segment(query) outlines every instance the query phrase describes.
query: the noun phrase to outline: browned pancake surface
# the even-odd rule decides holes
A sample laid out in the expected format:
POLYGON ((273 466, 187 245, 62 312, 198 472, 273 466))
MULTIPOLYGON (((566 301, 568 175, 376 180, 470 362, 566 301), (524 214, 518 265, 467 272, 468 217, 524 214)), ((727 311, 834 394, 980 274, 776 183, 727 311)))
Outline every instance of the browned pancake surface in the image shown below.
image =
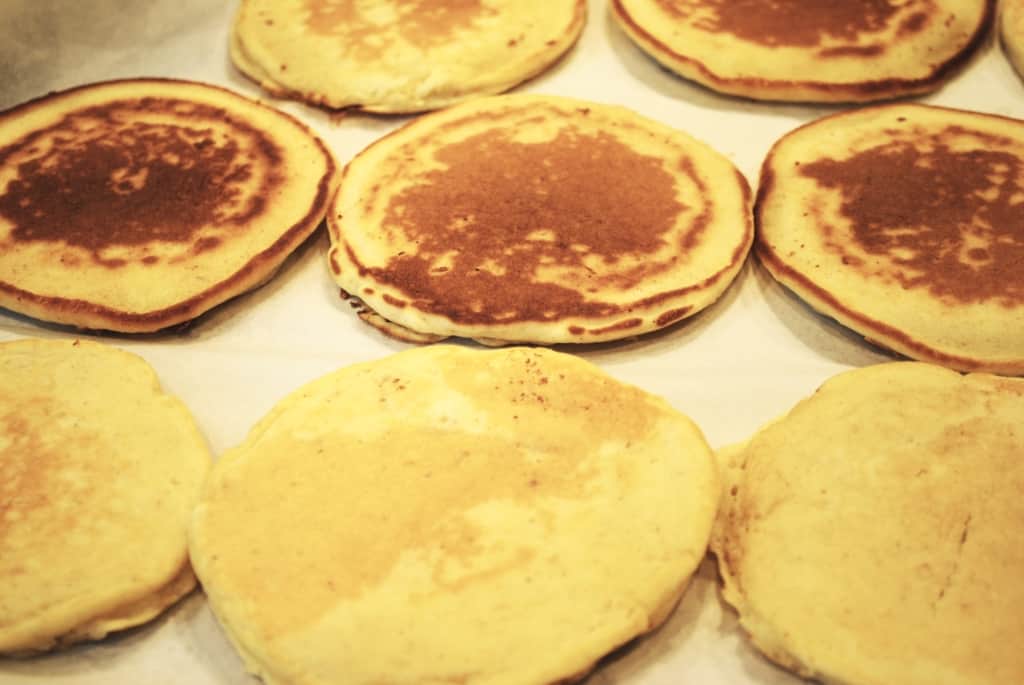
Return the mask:
POLYGON ((1024 371, 1024 214, 1024 124, 1018 120, 921 105, 890 105, 834 115, 796 130, 777 143, 765 163, 755 209, 758 226, 757 255, 773 274, 816 308, 884 346, 911 357, 959 369, 1018 374, 1024 371))
POLYGON ((280 151, 272 139, 221 109, 163 97, 114 102, 73 112, 54 125, 34 131, 0 151, 0 165, 16 165, 18 177, 0 196, 0 215, 11 222, 10 241, 61 243, 86 250, 97 262, 114 269, 129 260, 151 263, 160 258, 147 252, 147 246, 160 241, 182 244, 199 253, 222 242, 210 226, 243 226, 264 211, 264 199, 279 189, 282 179, 275 173, 267 174, 255 190, 247 193, 241 183, 252 178, 252 165, 273 169, 280 160, 280 151), (257 142, 243 151, 237 140, 214 141, 203 123, 208 118, 224 119, 257 142), (194 120, 194 126, 181 125, 171 128, 136 121, 140 112, 171 113, 179 121, 194 120), (110 247, 130 248, 125 258, 105 259, 103 252, 110 247))
POLYGON ((30 316, 82 327, 131 332, 151 331, 186 321, 269 278, 287 255, 318 225, 328 198, 334 167, 329 151, 305 126, 283 114, 217 87, 184 81, 143 79, 94 84, 39 98, 0 115, 0 305, 30 316))
POLYGON ((933 90, 944 81, 978 48, 995 15, 995 0, 781 0, 770 2, 755 0, 613 0, 613 12, 624 29, 645 51, 679 74, 723 92, 759 99, 805 101, 868 101, 933 90))
POLYGON ((331 267, 340 285, 387 319, 421 333, 536 342, 589 342, 653 330, 697 312, 722 291, 742 264, 750 238, 747 183, 737 170, 711 151, 682 134, 621 110, 543 96, 505 96, 417 123, 356 158, 346 172, 329 224, 332 228, 331 267))

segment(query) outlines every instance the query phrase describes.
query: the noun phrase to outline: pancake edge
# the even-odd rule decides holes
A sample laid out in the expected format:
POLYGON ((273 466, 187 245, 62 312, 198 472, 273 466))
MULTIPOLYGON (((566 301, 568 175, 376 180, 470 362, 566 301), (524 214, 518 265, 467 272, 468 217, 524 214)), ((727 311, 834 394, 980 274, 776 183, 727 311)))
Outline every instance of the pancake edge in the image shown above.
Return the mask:
POLYGON ((779 80, 750 77, 721 77, 697 59, 678 53, 638 25, 622 4, 622 0, 612 0, 610 8, 619 26, 643 52, 674 73, 713 91, 750 100, 774 102, 862 103, 922 94, 936 90, 962 69, 980 48, 994 23, 996 0, 985 0, 985 11, 974 33, 962 49, 949 59, 935 67, 929 76, 915 79, 881 79, 844 84, 810 80, 779 80))

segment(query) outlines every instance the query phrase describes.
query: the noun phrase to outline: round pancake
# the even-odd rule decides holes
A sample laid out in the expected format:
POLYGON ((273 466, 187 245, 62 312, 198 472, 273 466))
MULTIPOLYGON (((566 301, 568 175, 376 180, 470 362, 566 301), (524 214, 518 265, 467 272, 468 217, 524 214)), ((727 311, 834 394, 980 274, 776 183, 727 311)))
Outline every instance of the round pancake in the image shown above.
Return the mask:
POLYGON ((994 15, 994 0, 782 0, 612 0, 613 13, 619 24, 638 46, 671 71, 720 92, 763 100, 826 102, 865 102, 935 90, 979 47, 994 15))
POLYGON ((264 282, 322 220, 336 166, 324 145, 308 128, 289 116, 217 87, 184 81, 139 79, 94 84, 42 97, 0 114, 0 306, 39 319, 84 328, 136 333, 154 331, 190 320, 216 305, 264 282))
POLYGON ((837 375, 783 418, 760 431, 733 458, 725 476, 726 489, 712 542, 724 584, 723 597, 739 611, 741 625, 768 658, 815 681, 848 685, 999 685, 1024 682, 1024 584, 1024 547, 1018 538, 1024 526, 1024 380, 980 374, 964 375, 933 365, 898 361, 837 375))
POLYGON ((509 348, 485 351, 434 344, 341 370, 310 383, 283 400, 253 429, 245 442, 218 460, 193 519, 189 542, 193 563, 214 611, 251 671, 272 685, 403 683, 552 683, 582 677, 603 654, 660 624, 669 615, 703 556, 720 493, 715 462, 698 428, 662 400, 618 382, 574 356, 543 349, 509 348))
POLYGON ((104 637, 107 633, 147 622, 196 586, 187 555, 186 527, 210 463, 210 454, 186 407, 162 391, 153 370, 138 356, 83 340, 22 340, 0 343, 0 655, 26 655, 104 637))
POLYGON ((1019 75, 1024 75, 1024 0, 1004 0, 1000 6, 1000 18, 999 23, 1001 43, 1009 61, 1019 75))
POLYGON ((685 134, 621 108, 550 96, 508 95, 482 99, 422 117, 371 145, 349 162, 327 216, 331 242, 329 264, 337 284, 387 321, 419 334, 468 337, 487 342, 584 343, 619 339, 661 328, 698 312, 716 299, 739 273, 752 240, 750 193, 746 180, 726 158, 685 134))
POLYGON ((585 23, 586 1, 582 0, 383 0, 371 3, 354 0, 243 0, 235 18, 230 43, 231 59, 240 70, 273 94, 298 98, 317 105, 339 108, 354 106, 369 112, 392 113, 417 112, 446 106, 477 96, 502 92, 546 70, 575 43, 585 23))
POLYGON ((1014 375, 1024 373, 1024 214, 1020 200, 1024 182, 1024 122, 996 116, 910 104, 881 106, 836 114, 797 129, 778 141, 765 160, 755 210, 757 255, 773 276, 816 309, 877 343, 909 357, 962 370, 982 370, 1014 375))

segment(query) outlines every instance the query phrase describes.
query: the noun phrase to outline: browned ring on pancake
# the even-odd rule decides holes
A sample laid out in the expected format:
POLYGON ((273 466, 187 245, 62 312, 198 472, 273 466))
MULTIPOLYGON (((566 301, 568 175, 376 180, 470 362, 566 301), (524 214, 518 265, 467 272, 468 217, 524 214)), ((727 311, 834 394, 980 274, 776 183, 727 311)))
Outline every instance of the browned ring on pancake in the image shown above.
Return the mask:
POLYGON ((867 102, 932 91, 951 78, 980 47, 995 16, 995 0, 912 0, 907 4, 886 0, 860 0, 838 3, 827 0, 767 2, 752 0, 612 0, 611 11, 621 27, 637 45, 669 70, 719 92, 762 100, 824 102, 867 102))
POLYGON ((621 108, 550 96, 516 95, 483 99, 422 118, 371 145, 347 165, 327 219, 332 243, 328 264, 338 284, 386 320, 420 334, 467 337, 486 342, 583 343, 619 339, 664 327, 704 309, 724 291, 742 266, 752 238, 749 188, 742 174, 724 157, 683 133, 621 108))
POLYGON ((1005 117, 920 105, 885 105, 837 114, 800 127, 777 142, 764 162, 755 207, 755 254, 773 276, 817 310, 879 344, 907 356, 964 371, 985 371, 1013 375, 1024 374, 1024 147, 1024 122, 1005 117))
POLYGON ((171 79, 132 79, 87 85, 39 98, 0 113, 0 305, 35 318, 86 328, 131 332, 155 331, 193 319, 214 306, 264 282, 321 221, 333 184, 335 165, 329 150, 305 125, 287 115, 216 86, 171 79))

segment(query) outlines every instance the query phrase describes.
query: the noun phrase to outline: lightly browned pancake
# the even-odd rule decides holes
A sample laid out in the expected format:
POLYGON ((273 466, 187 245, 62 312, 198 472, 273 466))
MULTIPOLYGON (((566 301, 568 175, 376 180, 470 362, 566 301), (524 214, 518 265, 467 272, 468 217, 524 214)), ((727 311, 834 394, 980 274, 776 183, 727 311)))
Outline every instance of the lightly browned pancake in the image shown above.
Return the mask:
POLYGON ((421 342, 457 335, 489 343, 586 343, 620 339, 658 329, 697 313, 716 299, 738 274, 753 238, 749 188, 742 174, 724 157, 688 135, 622 108, 551 96, 517 94, 485 98, 422 117, 368 147, 348 164, 328 214, 330 269, 340 287, 370 307, 363 319, 395 336, 421 342))
POLYGON ((1024 122, 1004 117, 912 104, 873 107, 829 116, 793 131, 776 143, 764 163, 755 209, 757 227, 756 254, 772 275, 813 307, 876 343, 909 357, 965 371, 985 371, 1013 375, 1024 374, 1024 122))
POLYGON ((388 113, 418 112, 446 106, 474 97, 503 92, 547 69, 574 45, 584 26, 587 0, 378 0, 369 3, 356 0, 242 0, 231 30, 230 53, 235 66, 269 92, 332 108, 355 107, 369 112, 388 113))
POLYGON ((741 625, 765 656, 808 679, 833 685, 996 685, 1024 682, 1024 543, 1024 380, 983 374, 962 374, 927 363, 895 362, 848 371, 831 378, 785 416, 757 432, 747 444, 723 450, 724 494, 711 546, 719 561, 724 599, 738 610, 741 625))
POLYGON ((336 168, 327 147, 305 126, 292 117, 218 87, 179 80, 134 79, 97 83, 51 94, 0 113, 0 306, 39 319, 84 328, 136 333, 154 331, 193 319, 214 306, 264 282, 322 220, 336 168))
POLYGON ((716 463, 699 428, 663 400, 614 379, 578 357, 542 348, 470 349, 464 346, 430 345, 345 368, 315 380, 280 401, 240 444, 219 458, 191 519, 190 556, 215 614, 250 670, 269 685, 380 684, 541 685, 579 681, 607 652, 659 626, 669 616, 704 556, 720 494, 716 463))
POLYGON ((25 340, 0 343, 0 655, 26 656, 90 640, 149 621, 192 590, 196 584, 187 555, 186 528, 211 462, 208 448, 186 406, 163 391, 153 370, 139 356, 86 340, 25 340))
POLYGON ((994 17, 995 0, 648 0, 612 0, 612 10, 617 21, 637 45, 668 69, 720 92, 763 100, 826 102, 864 102, 933 91, 952 75, 980 45, 994 17))

